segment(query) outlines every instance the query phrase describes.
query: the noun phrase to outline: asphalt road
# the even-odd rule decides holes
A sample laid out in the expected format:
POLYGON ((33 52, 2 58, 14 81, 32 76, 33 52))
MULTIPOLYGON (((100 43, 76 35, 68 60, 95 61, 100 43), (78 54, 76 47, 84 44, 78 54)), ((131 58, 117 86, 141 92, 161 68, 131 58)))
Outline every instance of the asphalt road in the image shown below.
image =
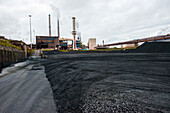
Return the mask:
POLYGON ((53 99, 53 94, 49 83, 46 77, 46 75, 44 71, 44 66, 40 65, 41 64, 37 62, 39 61, 31 61, 32 63, 22 66, 13 67, 3 74, 1 74, 0 79, 0 113, 55 113, 56 111, 55 105, 53 99))
POLYGON ((78 113, 82 112, 87 113, 93 113, 97 112, 101 113, 108 112, 144 112, 153 113, 170 112, 170 54, 148 54, 112 53, 90 53, 88 54, 52 54, 41 64, 45 66, 45 71, 49 80, 51 84, 54 95, 54 99, 56 106, 57 111, 61 113, 78 113))

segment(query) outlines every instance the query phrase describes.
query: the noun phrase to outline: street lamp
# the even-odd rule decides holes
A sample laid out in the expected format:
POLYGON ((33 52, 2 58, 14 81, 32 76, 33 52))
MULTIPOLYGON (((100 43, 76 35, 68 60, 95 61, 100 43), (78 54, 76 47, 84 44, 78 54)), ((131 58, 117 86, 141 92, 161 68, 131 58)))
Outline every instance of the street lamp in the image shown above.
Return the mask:
POLYGON ((31 22, 31 17, 33 16, 29 15, 30 21, 30 38, 31 50, 32 48, 32 35, 31 22))

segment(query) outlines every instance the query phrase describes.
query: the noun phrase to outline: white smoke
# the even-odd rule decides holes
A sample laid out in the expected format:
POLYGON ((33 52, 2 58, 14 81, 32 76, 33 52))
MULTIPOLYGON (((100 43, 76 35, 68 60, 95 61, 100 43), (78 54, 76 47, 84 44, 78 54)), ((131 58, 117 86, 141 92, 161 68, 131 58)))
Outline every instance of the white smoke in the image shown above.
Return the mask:
POLYGON ((50 8, 51 7, 54 18, 58 19, 56 20, 60 19, 60 12, 59 8, 55 7, 54 5, 50 4, 50 8))

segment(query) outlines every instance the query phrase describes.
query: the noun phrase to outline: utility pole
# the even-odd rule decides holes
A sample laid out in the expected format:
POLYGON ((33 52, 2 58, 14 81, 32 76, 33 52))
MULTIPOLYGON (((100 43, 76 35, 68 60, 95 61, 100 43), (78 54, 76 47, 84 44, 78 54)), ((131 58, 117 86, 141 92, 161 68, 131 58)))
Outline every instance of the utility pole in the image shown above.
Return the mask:
POLYGON ((31 50, 32 48, 32 35, 31 22, 31 17, 33 16, 29 15, 30 21, 30 40, 31 50))

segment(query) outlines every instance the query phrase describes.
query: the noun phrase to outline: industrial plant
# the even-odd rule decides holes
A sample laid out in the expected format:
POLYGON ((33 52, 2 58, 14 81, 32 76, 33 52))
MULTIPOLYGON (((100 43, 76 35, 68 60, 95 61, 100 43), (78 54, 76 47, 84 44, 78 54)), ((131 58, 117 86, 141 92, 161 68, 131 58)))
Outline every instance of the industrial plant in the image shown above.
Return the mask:
POLYGON ((93 112, 131 112, 131 111, 138 112, 170 112, 169 101, 169 95, 170 89, 169 85, 170 49, 170 34, 137 39, 128 41, 124 41, 115 43, 105 44, 103 39, 103 45, 97 45, 96 42, 97 38, 93 37, 89 37, 87 46, 82 44, 81 37, 77 37, 76 24, 76 18, 72 16, 73 29, 72 33, 73 37, 63 38, 60 34, 60 21, 57 19, 57 29, 58 35, 52 37, 51 22, 51 17, 49 14, 49 34, 45 36, 36 36, 36 44, 32 44, 32 36, 31 23, 30 26, 30 43, 29 45, 21 41, 8 39, 3 36, 0 36, 0 71, 2 70, 2 74, 0 73, 0 113, 14 111, 14 113, 18 113, 20 112, 25 113, 26 110, 36 112, 41 110, 47 113, 55 113, 57 112, 62 113, 66 112, 70 113, 93 112), (122 46, 119 48, 115 49, 114 46, 122 46))
POLYGON ((36 48, 39 49, 51 48, 59 50, 77 50, 82 49, 82 43, 79 37, 76 37, 76 29, 75 24, 76 24, 75 22, 76 18, 74 17, 72 18, 73 22, 73 32, 72 30, 73 39, 71 38, 61 38, 60 31, 60 23, 58 19, 57 24, 58 31, 57 29, 58 33, 58 36, 51 36, 51 17, 49 14, 49 35, 47 36, 36 36, 36 48), (71 42, 71 44, 69 43, 67 42, 71 42))

